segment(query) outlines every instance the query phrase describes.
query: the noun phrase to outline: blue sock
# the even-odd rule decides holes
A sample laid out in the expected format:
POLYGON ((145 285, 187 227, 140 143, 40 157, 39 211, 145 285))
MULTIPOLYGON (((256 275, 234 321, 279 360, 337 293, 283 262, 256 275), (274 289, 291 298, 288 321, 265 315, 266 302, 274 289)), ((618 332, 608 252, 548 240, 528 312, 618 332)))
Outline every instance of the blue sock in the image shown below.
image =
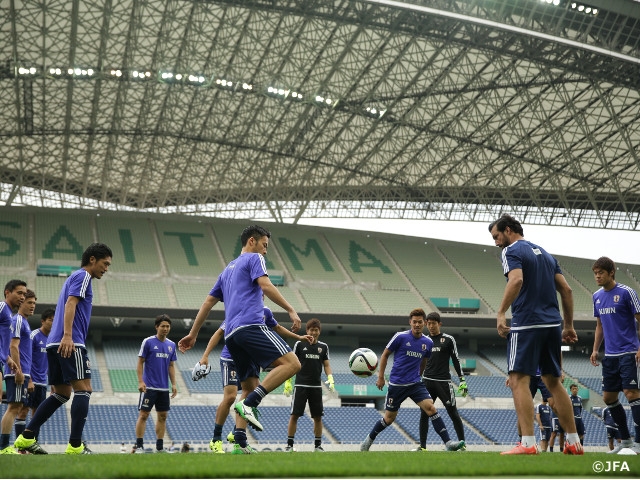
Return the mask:
POLYGON ((157 439, 156 442, 156 450, 163 450, 163 439, 157 439))
POLYGON ((384 429, 388 427, 388 424, 383 420, 385 419, 380 419, 380 421, 376 423, 369 434, 369 436, 372 440, 376 440, 375 439, 379 433, 381 433, 384 429))
POLYGON ((217 424, 217 422, 214 426, 214 431, 212 440, 215 442, 221 440, 222 435, 223 425, 217 424))
POLYGON ((54 393, 48 397, 40 404, 22 435, 26 438, 36 438, 36 434, 39 432, 40 428, 55 412, 58 408, 66 403, 70 398, 54 393))
POLYGON ((631 412, 634 424, 635 430, 635 442, 640 443, 640 398, 637 398, 629 403, 631 408, 631 412))
POLYGON ((253 407, 257 407, 263 399, 268 393, 261 384, 245 398, 244 403, 246 406, 253 407))
POLYGON ((617 399, 613 404, 607 404, 612 417, 618 426, 619 431, 621 435, 621 439, 625 440, 630 438, 630 434, 628 429, 626 413, 624 408, 617 399))
POLYGON ((10 434, 0 434, 0 450, 2 450, 8 447, 9 446, 10 438, 10 434))
POLYGON ((23 419, 16 418, 15 421, 14 425, 16 438, 23 432, 26 426, 26 419, 27 418, 23 419))
POLYGON ((234 433, 235 441, 240 447, 244 448, 247 446, 247 442, 246 429, 238 428, 236 426, 234 433))
POLYGON ((450 437, 443 421, 438 412, 437 413, 429 417, 435 430, 442 439, 445 444, 450 440, 450 437))
POLYGON ((69 442, 73 448, 78 448, 82 443, 82 434, 88 413, 91 394, 89 391, 75 391, 70 411, 71 415, 71 424, 69 442))

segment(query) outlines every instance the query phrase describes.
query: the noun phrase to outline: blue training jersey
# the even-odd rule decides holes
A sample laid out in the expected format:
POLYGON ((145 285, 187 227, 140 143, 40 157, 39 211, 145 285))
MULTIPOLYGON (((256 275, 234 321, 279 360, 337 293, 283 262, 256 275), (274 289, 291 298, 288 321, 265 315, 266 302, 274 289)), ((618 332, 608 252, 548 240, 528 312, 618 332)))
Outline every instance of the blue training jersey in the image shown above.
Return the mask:
MULTIPOLYGON (((264 318, 266 326, 273 330, 279 323, 276 321, 270 308, 264 306, 263 310, 264 314, 264 318)), ((222 350, 220 357, 221 359, 232 360, 232 357, 225 344, 222 350)), ((226 327, 226 321, 223 322, 219 328, 225 331, 226 327)))
POLYGON ((143 380, 148 389, 161 390, 169 390, 169 381, 168 374, 170 363, 177 361, 175 343, 167 338, 162 342, 155 336, 151 336, 143 339, 138 356, 144 358, 143 373, 143 380))
POLYGON ((55 346, 59 346, 64 334, 64 315, 66 300, 71 296, 78 297, 80 300, 77 305, 72 328, 72 339, 75 346, 86 348, 85 343, 87 336, 90 320, 92 308, 92 301, 93 297, 91 283, 91 274, 82 268, 72 273, 67 279, 63 286, 58 300, 51 331, 48 340, 47 347, 55 346))
POLYGON ((11 308, 5 301, 1 301, 0 304, 0 361, 4 364, 9 356, 9 349, 11 334, 11 328, 13 313, 11 308))
POLYGON ((35 385, 47 386, 48 364, 46 346, 48 337, 39 328, 32 331, 30 336, 31 342, 32 354, 31 379, 35 385))
POLYGON ((581 418, 583 409, 582 398, 578 395, 570 395, 570 399, 572 404, 574 416, 576 418, 581 418))
POLYGON ((420 367, 423 357, 430 357, 433 345, 433 341, 427 336, 423 334, 419 337, 415 338, 410 330, 399 332, 394 335, 385 348, 394 353, 393 365, 390 372, 389 381, 389 385, 410 385, 421 381, 421 376, 420 367))
POLYGON ((541 403, 535 406, 535 413, 540 415, 540 422, 544 428, 552 428, 551 421, 551 409, 549 405, 541 403))
POLYGON ((600 319, 603 330, 606 356, 614 356, 629 353, 636 353, 640 347, 637 331, 637 322, 634 316, 640 312, 640 303, 637 293, 631 287, 617 283, 609 292, 601 288, 593 294, 594 310, 594 316, 600 319))
POLYGON ((225 303, 225 319, 226 325, 225 338, 231 336, 237 329, 252 325, 265 325, 263 293, 256 280, 261 277, 267 275, 264 257, 257 253, 243 253, 237 258, 230 262, 218 278, 209 294, 225 303))
POLYGON ((523 284, 518 295, 511 305, 512 316, 511 323, 511 330, 514 331, 542 326, 550 327, 560 325, 562 320, 559 309, 555 283, 555 275, 562 272, 556 259, 540 247, 526 240, 518 240, 502 250, 502 263, 505 276, 513 269, 523 269, 523 284))
MULTIPOLYGON (((27 319, 18 313, 12 318, 11 333, 11 339, 19 339, 19 345, 20 367, 24 375, 30 377, 32 358, 31 339, 30 341, 31 329, 27 319)), ((8 366, 5 366, 5 376, 13 376, 16 374, 10 370, 8 366)))

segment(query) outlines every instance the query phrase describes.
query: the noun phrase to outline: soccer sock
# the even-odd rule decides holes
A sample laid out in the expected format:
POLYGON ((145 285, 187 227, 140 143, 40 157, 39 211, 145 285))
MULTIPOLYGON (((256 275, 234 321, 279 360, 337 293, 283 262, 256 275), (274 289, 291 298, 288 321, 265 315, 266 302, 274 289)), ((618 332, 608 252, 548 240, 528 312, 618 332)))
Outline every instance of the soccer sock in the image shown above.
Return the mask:
POLYGON ((426 443, 428 435, 429 423, 429 417, 425 412, 421 410, 419 425, 419 439, 421 448, 426 448, 426 443))
POLYGON ((549 448, 550 453, 551 452, 553 452, 553 448, 555 447, 551 446, 549 448))
POLYGON ((163 450, 163 439, 157 439, 156 442, 156 450, 163 450))
POLYGON ((287 441, 287 445, 293 447, 294 443, 294 436, 288 436, 287 441))
POLYGON ((635 442, 640 443, 640 397, 629 402, 631 408, 631 412, 634 424, 635 432, 635 442))
POLYGON ((435 430, 441 438, 445 444, 450 441, 450 437, 447 430, 443 420, 438 413, 437 413, 429 417, 432 423, 435 430))
POLYGON ((214 426, 214 430, 213 434, 212 441, 221 441, 222 431, 224 426, 216 423, 214 426))
POLYGON ((617 399, 613 404, 607 404, 612 417, 615 422, 618 426, 619 431, 621 435, 622 440, 630 439, 630 434, 627 423, 626 413, 624 408, 617 399))
POLYGON ((39 431, 41 426, 53 415, 57 409, 68 401, 70 397, 65 397, 59 394, 55 393, 45 399, 37 409, 23 433, 23 438, 30 439, 36 438, 36 435, 39 431))
POLYGON ((236 426, 234 434, 235 438, 235 442, 241 447, 244 448, 247 446, 247 442, 246 429, 238 428, 236 426))
POLYGON ((82 443, 82 434, 88 413, 91 394, 89 391, 75 391, 70 410, 71 418, 71 422, 69 442, 73 448, 78 448, 82 443))
POLYGON ((383 431, 389 425, 383 420, 385 419, 380 419, 380 421, 375 424, 373 428, 369 434, 369 437, 374 441, 377 436, 377 435, 383 431))
POLYGON ((581 443, 580 440, 579 435, 576 433, 567 433, 565 439, 566 442, 570 444, 576 444, 581 443))
POLYGON ((136 449, 143 448, 144 446, 143 442, 143 438, 136 438, 136 449))
POLYGON ((26 424, 26 419, 27 418, 23 419, 16 418, 14 425, 16 438, 25 430, 26 424))
POLYGON ((525 447, 530 447, 535 445, 536 441, 535 436, 522 436, 521 444, 525 447))
POLYGON ((315 447, 319 447, 321 444, 321 437, 315 437, 314 441, 314 445, 315 447))
POLYGON ((255 390, 248 395, 244 401, 244 404, 249 407, 257 407, 263 399, 268 393, 261 384, 255 390))
POLYGON ((9 446, 10 436, 10 434, 0 434, 0 450, 3 450, 9 446))

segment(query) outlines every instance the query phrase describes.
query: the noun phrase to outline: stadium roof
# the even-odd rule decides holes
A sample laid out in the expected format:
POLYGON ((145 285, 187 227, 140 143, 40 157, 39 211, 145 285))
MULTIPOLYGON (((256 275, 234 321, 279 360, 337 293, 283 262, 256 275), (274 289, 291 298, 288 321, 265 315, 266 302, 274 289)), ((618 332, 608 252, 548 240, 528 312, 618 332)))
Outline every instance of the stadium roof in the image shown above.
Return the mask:
POLYGON ((398 2, 391 0, 219 0, 27 1, 9 0, 0 5, 0 201, 6 205, 34 205, 208 214, 228 218, 376 217, 488 221, 507 211, 530 223, 639 230, 640 217, 640 3, 627 0, 460 0, 398 2))

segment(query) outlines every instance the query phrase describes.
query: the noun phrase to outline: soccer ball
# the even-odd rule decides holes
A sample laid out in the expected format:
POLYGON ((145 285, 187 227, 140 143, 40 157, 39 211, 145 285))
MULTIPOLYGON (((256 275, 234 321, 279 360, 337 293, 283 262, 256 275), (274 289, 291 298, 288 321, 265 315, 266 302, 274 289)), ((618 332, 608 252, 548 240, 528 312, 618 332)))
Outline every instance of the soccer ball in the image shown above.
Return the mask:
POLYGON ((363 377, 370 377, 375 371, 378 365, 378 359, 376 354, 371 350, 367 348, 359 348, 352 352, 349 358, 349 368, 356 376, 363 377))

